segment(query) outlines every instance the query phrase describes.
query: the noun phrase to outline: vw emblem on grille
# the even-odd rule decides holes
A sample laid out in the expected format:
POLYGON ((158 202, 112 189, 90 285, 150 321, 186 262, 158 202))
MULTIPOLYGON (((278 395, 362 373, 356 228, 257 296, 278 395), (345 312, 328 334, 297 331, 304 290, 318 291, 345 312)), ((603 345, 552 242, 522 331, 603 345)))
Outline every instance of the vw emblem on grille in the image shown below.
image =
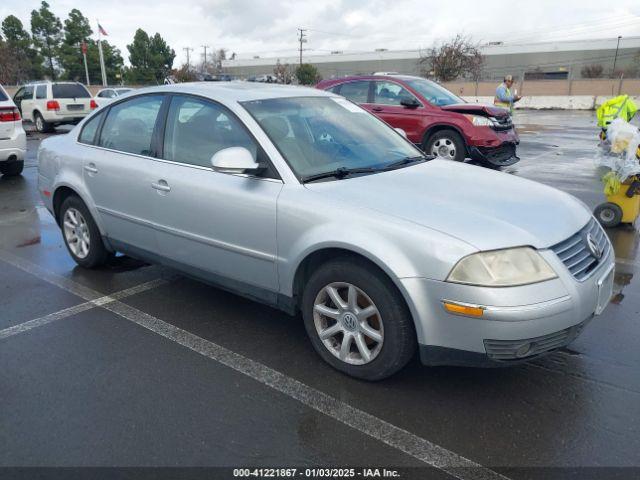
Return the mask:
POLYGON ((586 235, 586 245, 592 256, 598 260, 600 260, 603 254, 603 248, 600 247, 591 233, 586 235))

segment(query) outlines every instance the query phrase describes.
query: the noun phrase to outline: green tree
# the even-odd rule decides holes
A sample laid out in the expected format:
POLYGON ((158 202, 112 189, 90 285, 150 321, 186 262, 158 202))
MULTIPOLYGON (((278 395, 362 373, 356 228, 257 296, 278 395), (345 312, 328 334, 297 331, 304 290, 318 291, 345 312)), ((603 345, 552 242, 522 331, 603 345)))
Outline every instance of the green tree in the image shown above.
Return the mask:
POLYGON ((175 56, 174 50, 170 48, 158 32, 151 38, 143 29, 138 29, 135 34, 133 42, 127 46, 129 53, 129 59, 131 66, 127 71, 127 81, 134 84, 161 83, 171 70, 175 56))
POLYGON ((4 82, 10 84, 17 84, 28 80, 41 78, 43 74, 43 70, 42 66, 43 60, 32 46, 32 40, 29 34, 24 28, 22 23, 18 18, 13 15, 9 15, 2 22, 2 31, 5 41, 6 65, 0 64, 0 70, 4 71, 4 82), (11 74, 7 73, 11 70, 11 74))
MULTIPOLYGON (((63 75, 65 79, 85 82, 86 78, 81 47, 83 40, 87 45, 87 62, 91 84, 100 84, 102 81, 97 41, 90 38, 93 32, 88 19, 77 9, 72 9, 64 23, 64 37, 59 50, 60 64, 64 70, 63 75)), ((102 39, 103 53, 107 79, 114 83, 123 65, 123 60, 119 50, 102 39)))
POLYGON ((52 79, 56 79, 56 72, 57 54, 62 38, 62 25, 60 19, 50 10, 50 6, 46 1, 42 1, 39 11, 34 9, 31 13, 31 28, 34 45, 38 48, 47 65, 48 72, 52 79))
POLYGON ((311 64, 303 64, 298 66, 295 72, 295 74, 298 80, 299 84, 304 85, 314 85, 320 81, 321 77, 318 72, 317 68, 311 64))

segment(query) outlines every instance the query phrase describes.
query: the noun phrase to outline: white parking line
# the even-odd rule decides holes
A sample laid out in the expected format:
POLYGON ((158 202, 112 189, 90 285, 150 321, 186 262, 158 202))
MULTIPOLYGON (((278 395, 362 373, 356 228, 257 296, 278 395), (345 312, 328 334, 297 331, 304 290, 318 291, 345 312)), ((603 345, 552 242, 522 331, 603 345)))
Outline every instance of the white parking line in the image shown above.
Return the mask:
MULTIPOLYGON (((317 411, 408 455, 426 464, 441 470, 461 480, 508 480, 505 476, 379 418, 294 379, 280 372, 186 331, 119 301, 114 301, 103 305, 104 308, 130 321, 226 366, 282 393, 317 411)), ((37 265, 6 252, 0 251, 0 259, 49 282, 68 290, 88 300, 94 300, 97 292, 44 269, 37 265), (85 296, 77 292, 84 292, 85 296)))
POLYGON ((168 283, 169 279, 156 279, 127 289, 83 303, 55 312, 46 315, 17 325, 0 330, 0 339, 2 339, 25 332, 61 319, 63 319, 97 307, 103 306, 107 304, 157 287, 164 284, 168 283))

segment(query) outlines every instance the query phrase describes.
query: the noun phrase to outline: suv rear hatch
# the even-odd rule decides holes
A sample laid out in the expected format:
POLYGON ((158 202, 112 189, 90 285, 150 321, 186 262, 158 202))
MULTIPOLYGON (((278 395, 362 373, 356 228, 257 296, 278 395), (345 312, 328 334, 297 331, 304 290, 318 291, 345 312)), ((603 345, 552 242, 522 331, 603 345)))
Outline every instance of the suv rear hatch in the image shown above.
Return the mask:
POLYGON ((52 85, 52 99, 58 102, 59 106, 58 114, 64 116, 84 116, 91 112, 90 101, 91 103, 91 94, 82 84, 62 83, 52 85))
POLYGON ((15 122, 20 120, 20 115, 13 101, 9 97, 0 85, 0 140, 11 138, 13 136, 15 127, 15 122))

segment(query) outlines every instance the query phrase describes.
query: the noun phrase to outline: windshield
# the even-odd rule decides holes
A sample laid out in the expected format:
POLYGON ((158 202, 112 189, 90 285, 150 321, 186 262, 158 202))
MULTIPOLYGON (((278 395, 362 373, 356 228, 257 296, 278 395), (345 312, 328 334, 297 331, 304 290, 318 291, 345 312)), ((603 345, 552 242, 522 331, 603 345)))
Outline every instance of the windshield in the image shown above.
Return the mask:
POLYGON ((83 85, 77 84, 52 84, 52 90, 53 98, 63 99, 76 98, 90 98, 91 96, 89 92, 83 85))
POLYGON ((303 178, 339 169, 382 168, 407 158, 422 157, 424 154, 391 128, 356 105, 341 97, 305 97, 301 98, 286 98, 250 101, 241 103, 256 120, 267 134, 299 178, 303 178))
POLYGON ((466 103, 463 99, 455 95, 437 83, 424 79, 419 79, 405 79, 405 82, 424 97, 430 104, 437 106, 442 106, 462 103, 466 103))

